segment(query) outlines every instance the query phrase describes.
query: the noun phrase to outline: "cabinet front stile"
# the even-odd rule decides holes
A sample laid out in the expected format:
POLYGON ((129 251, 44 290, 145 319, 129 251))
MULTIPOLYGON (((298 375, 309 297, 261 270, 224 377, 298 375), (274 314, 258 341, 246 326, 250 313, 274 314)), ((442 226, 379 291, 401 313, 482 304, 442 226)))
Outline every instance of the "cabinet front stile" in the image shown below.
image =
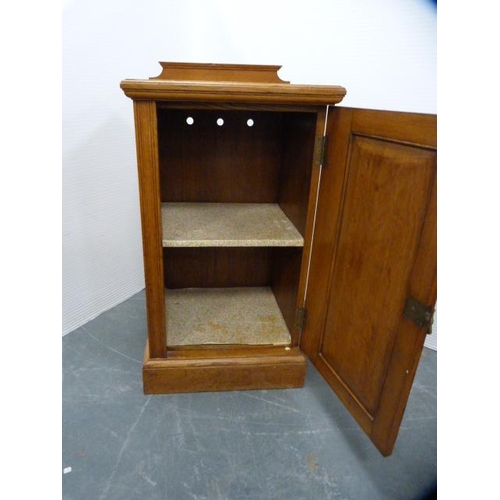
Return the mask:
POLYGON ((140 199, 146 296, 147 308, 148 342, 149 353, 145 354, 150 358, 162 358, 166 356, 166 327, 163 271, 161 221, 158 147, 156 101, 134 101, 134 110, 140 199))

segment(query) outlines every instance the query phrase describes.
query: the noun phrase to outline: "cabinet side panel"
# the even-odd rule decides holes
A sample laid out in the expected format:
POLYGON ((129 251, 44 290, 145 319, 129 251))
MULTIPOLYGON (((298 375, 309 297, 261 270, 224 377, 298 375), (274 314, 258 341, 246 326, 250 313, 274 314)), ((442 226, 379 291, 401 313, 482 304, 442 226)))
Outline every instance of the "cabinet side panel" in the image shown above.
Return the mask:
POLYGON ((281 208, 303 237, 306 227, 307 215, 315 139, 317 114, 309 113, 285 113, 283 121, 282 161, 280 171, 278 201, 281 208))
POLYGON ((165 316, 162 249, 158 151, 156 107, 155 101, 135 101, 134 105, 137 157, 139 182, 143 246, 148 332, 150 358, 159 358, 165 356, 166 346, 165 316))
POLYGON ((294 325, 297 305, 297 300, 301 267, 301 261, 303 252, 301 248, 274 248, 272 251, 272 289, 279 307, 292 338, 292 345, 297 345, 298 339, 298 333, 294 325))

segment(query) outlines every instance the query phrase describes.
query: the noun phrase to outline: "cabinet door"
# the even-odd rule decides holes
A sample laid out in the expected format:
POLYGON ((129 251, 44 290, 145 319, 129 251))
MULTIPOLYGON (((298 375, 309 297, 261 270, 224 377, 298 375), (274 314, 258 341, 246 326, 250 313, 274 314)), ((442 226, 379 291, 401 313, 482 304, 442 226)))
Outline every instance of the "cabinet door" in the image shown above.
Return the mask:
POLYGON ((384 456, 392 452, 422 349, 436 297, 436 116, 430 115, 343 108, 329 108, 326 157, 322 168, 306 303, 307 320, 300 346, 384 456))

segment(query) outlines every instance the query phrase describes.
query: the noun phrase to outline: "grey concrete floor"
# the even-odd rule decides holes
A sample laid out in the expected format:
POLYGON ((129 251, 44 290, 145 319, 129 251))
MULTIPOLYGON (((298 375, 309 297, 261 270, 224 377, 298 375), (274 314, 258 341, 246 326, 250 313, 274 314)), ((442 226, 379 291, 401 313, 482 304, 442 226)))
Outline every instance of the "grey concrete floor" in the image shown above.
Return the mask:
POLYGON ((394 452, 388 459, 381 456, 313 367, 309 364, 306 385, 303 389, 146 396, 142 393, 141 366, 145 340, 145 294, 141 292, 63 338, 63 468, 63 500, 154 500, 313 499, 384 500, 393 499, 418 500, 431 497, 436 484, 436 393, 437 352, 424 350, 394 452))

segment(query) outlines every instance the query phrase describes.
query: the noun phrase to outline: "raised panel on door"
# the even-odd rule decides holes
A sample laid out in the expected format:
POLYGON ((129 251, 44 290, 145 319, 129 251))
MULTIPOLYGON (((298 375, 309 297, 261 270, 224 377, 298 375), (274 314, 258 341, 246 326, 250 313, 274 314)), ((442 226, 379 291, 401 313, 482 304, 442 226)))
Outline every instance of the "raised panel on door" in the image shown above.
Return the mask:
POLYGON ((328 114, 328 146, 324 165, 322 169, 306 306, 308 317, 301 343, 302 348, 384 456, 392 452, 425 338, 426 326, 419 326, 405 315, 405 306, 410 297, 426 308, 432 308, 436 298, 436 116, 429 115, 342 108, 332 108, 328 114))

